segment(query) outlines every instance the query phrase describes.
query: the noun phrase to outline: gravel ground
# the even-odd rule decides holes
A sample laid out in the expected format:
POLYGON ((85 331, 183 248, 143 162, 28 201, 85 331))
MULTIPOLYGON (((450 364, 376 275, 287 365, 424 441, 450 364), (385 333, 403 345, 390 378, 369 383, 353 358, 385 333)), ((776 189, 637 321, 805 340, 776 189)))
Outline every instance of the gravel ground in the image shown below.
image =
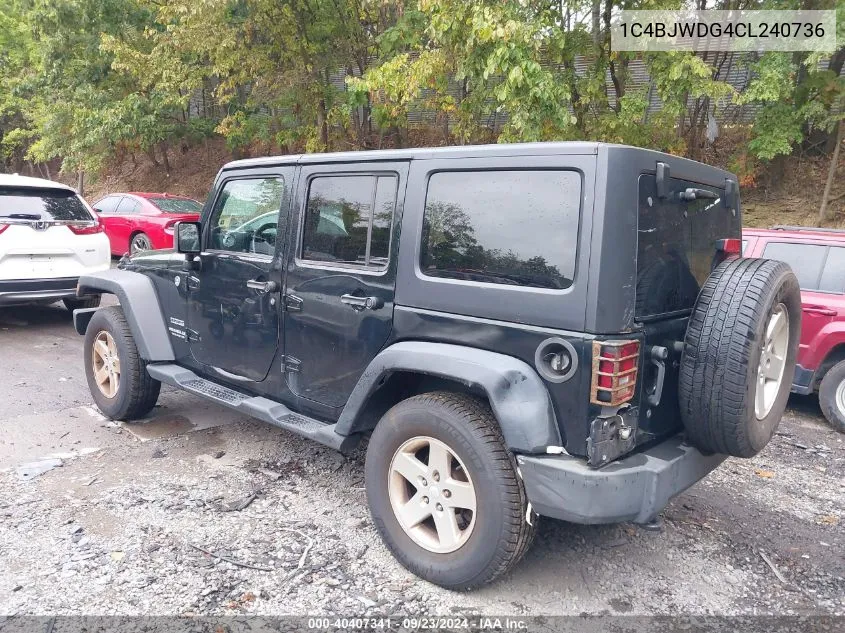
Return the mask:
POLYGON ((81 366, 81 342, 61 310, 0 311, 1 426, 8 431, 0 444, 0 614, 175 615, 457 614, 490 613, 524 616, 563 614, 845 614, 845 438, 825 425, 812 398, 794 398, 773 442, 753 460, 731 460, 668 506, 662 531, 652 532, 632 525, 580 526, 549 520, 542 521, 537 540, 522 563, 495 584, 471 593, 449 592, 417 579, 398 565, 381 544, 370 521, 363 486, 363 452, 347 458, 308 441, 204 403, 189 395, 166 390, 149 423, 127 427, 108 422, 92 408, 81 366), (24 482, 16 467, 52 455, 63 465, 24 482))

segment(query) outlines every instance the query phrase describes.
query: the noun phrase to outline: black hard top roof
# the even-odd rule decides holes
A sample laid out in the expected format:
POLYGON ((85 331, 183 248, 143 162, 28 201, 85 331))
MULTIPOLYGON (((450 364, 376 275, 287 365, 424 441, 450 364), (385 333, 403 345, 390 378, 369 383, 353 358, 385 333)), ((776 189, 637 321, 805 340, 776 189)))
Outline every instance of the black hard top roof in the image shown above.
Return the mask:
POLYGON ((378 150, 286 155, 252 158, 233 161, 226 164, 222 169, 236 169, 270 165, 297 164, 312 164, 342 162, 390 161, 504 156, 519 156, 564 154, 593 155, 597 154, 600 143, 590 142, 544 142, 535 143, 499 144, 378 150))

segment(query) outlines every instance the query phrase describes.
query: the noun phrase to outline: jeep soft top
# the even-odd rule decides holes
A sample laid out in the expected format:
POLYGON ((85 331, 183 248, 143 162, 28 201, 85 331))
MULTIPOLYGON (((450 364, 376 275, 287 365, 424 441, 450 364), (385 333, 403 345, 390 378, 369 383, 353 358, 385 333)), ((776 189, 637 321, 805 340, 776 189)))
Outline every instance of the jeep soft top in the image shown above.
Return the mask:
POLYGON ((667 502, 731 455, 750 457, 767 444, 785 407, 793 372, 801 308, 797 282, 785 263, 740 259, 741 217, 736 177, 722 170, 654 151, 596 143, 543 143, 270 157, 230 162, 220 171, 200 222, 177 225, 175 251, 153 251, 122 260, 119 269, 80 280, 80 292, 114 293, 121 306, 75 313, 76 328, 86 336, 86 367, 95 403, 110 417, 134 421, 150 412, 162 381, 347 452, 367 435, 367 490, 371 513, 387 545, 410 570, 447 587, 472 587, 489 581, 518 560, 530 542, 537 514, 579 522, 653 521, 667 502))

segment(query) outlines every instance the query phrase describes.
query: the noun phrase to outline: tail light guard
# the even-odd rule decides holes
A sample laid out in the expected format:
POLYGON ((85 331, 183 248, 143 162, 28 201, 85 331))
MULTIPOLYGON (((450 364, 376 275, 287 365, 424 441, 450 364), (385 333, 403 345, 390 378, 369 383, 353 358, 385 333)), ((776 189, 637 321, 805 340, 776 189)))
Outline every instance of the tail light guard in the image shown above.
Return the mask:
POLYGON ((587 445, 588 465, 597 468, 609 463, 635 448, 638 427, 639 409, 629 404, 637 392, 641 343, 634 339, 603 341, 595 340, 592 344, 592 365, 590 395, 590 403, 601 407, 601 414, 592 420, 587 445))

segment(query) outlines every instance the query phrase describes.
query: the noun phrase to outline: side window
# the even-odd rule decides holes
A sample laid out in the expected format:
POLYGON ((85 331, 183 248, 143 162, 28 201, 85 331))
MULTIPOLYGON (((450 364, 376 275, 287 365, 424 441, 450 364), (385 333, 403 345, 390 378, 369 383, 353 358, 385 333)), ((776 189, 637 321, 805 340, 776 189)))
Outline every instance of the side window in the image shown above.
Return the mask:
POLYGON ((421 254, 421 271, 428 276, 472 281, 555 289, 568 288, 574 279, 581 194, 581 177, 575 171, 464 171, 434 173, 429 180, 425 206, 421 254))
POLYGON ((122 198, 118 196, 107 196, 93 205, 93 208, 98 212, 105 215, 114 214, 118 204, 122 198))
POLYGON ((828 253, 819 283, 818 290, 822 292, 841 293, 845 293, 845 248, 841 247, 829 247, 828 253))
POLYGON ((394 175, 351 175, 347 176, 323 176, 314 178, 310 183, 305 213, 302 242, 300 254, 302 259, 344 265, 351 265, 379 269, 385 268, 389 260, 389 245, 397 192, 398 178, 394 175))
POLYGON ((225 183, 216 201, 209 222, 210 229, 209 248, 231 252, 260 254, 272 256, 275 250, 281 204, 284 192, 284 179, 279 176, 270 177, 230 180, 225 183))
POLYGON ((762 257, 783 261, 790 265, 797 277, 801 288, 807 290, 818 290, 827 249, 826 246, 818 245, 776 242, 771 242, 766 245, 762 257))
POLYGON ((129 197, 123 197, 117 207, 116 214, 132 214, 137 213, 140 209, 141 204, 129 197))

